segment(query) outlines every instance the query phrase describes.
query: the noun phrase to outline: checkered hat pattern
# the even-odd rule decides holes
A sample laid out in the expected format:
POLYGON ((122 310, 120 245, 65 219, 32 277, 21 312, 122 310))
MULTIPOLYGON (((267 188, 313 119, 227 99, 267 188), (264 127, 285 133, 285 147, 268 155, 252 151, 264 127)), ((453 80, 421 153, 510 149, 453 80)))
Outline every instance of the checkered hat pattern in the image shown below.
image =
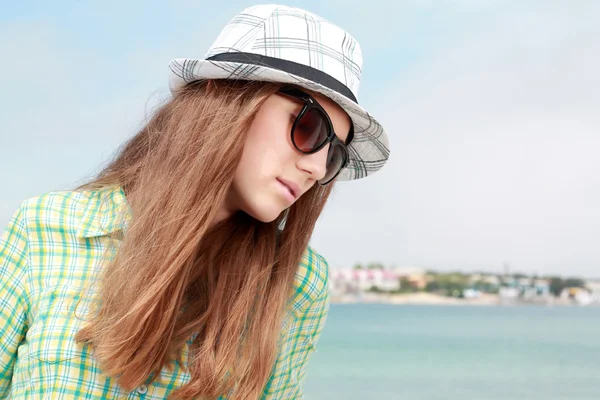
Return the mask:
POLYGON ((358 42, 341 28, 314 14, 297 8, 279 5, 258 5, 246 9, 232 19, 223 29, 205 56, 198 59, 185 58, 172 60, 169 65, 170 70, 169 83, 171 90, 176 90, 191 82, 203 79, 237 79, 276 82, 296 85, 326 96, 338 104, 352 119, 354 127, 354 138, 348 146, 349 161, 336 180, 352 180, 367 177, 381 169, 388 159, 390 151, 388 137, 383 128, 370 114, 359 105, 357 97, 362 69, 362 54, 358 42))

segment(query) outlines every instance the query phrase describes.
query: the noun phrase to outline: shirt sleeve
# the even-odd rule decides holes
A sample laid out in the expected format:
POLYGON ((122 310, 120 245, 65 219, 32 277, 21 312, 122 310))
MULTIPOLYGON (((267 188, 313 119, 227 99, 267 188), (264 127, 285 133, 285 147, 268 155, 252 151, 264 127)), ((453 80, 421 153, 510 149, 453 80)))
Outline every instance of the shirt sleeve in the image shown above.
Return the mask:
POLYGON ((17 349, 24 337, 27 330, 27 318, 28 306, 24 284, 27 267, 28 251, 28 241, 23 208, 22 206, 14 215, 0 238, 0 398, 4 398, 9 395, 15 361, 17 356, 17 349))
POLYGON ((316 349, 316 346, 325 325, 330 306, 330 295, 328 282, 327 263, 321 256, 315 255, 310 268, 311 272, 304 277, 304 285, 299 285, 299 297, 303 298, 302 306, 294 309, 293 315, 282 341, 279 354, 274 366, 273 372, 268 382, 262 397, 263 400, 280 399, 303 399, 304 384, 306 379, 308 361, 316 349))

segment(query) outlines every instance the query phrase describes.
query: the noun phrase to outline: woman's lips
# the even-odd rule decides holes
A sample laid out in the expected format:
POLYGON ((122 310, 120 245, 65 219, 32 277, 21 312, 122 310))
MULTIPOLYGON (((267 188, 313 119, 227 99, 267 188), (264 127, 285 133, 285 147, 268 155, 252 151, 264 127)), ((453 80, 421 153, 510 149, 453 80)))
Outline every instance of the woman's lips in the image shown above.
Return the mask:
POLYGON ((291 201, 295 201, 297 198, 300 191, 298 185, 290 181, 281 178, 277 178, 277 180, 280 184, 286 191, 288 196, 291 201))

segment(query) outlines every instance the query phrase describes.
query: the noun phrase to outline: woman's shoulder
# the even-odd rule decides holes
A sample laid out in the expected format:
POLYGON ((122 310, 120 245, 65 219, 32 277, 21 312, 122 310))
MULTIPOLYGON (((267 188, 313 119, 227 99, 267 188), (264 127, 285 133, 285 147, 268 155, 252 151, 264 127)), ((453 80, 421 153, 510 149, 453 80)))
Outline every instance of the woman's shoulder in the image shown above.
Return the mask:
POLYGON ((93 207, 93 202, 101 197, 100 195, 114 189, 92 189, 49 191, 36 196, 25 199, 21 204, 19 212, 24 221, 27 230, 31 232, 47 232, 57 229, 63 232, 72 230, 75 231, 81 229, 81 225, 85 217, 89 212, 91 208, 100 208, 98 207, 93 207))
POLYGON ((49 191, 33 197, 26 198, 21 204, 20 210, 23 217, 26 220, 28 227, 53 225, 59 222, 74 222, 83 212, 89 198, 92 192, 88 190, 83 191, 67 190, 62 191, 49 191))
POLYGON ((292 301, 294 310, 302 309, 307 305, 311 304, 324 294, 329 290, 329 268, 326 259, 313 248, 309 245, 303 254, 295 279, 295 291, 292 301))
POLYGON ((321 289, 323 285, 327 283, 329 273, 328 264, 324 256, 323 256, 312 247, 308 246, 303 255, 300 265, 300 277, 308 280, 312 284, 317 285, 317 289, 321 289))
POLYGON ((20 210, 21 214, 25 221, 28 228, 51 226, 60 222, 65 223, 74 220, 76 216, 81 213, 83 201, 86 197, 86 192, 70 191, 53 191, 46 192, 36 196, 27 198, 22 202, 20 210))

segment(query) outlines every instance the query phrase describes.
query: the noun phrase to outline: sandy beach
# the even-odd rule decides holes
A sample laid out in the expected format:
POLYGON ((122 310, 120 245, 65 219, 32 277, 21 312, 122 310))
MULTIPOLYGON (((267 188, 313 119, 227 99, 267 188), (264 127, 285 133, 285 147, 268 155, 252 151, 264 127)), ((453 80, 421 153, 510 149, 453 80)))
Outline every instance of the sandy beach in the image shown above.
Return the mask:
POLYGON ((431 293, 419 292, 420 293, 391 295, 388 301, 391 304, 419 304, 442 305, 462 305, 466 304, 479 305, 491 305, 500 304, 499 295, 484 294, 477 298, 467 299, 463 299, 439 295, 431 293))
MULTIPOLYGON (((506 300, 502 301, 498 295, 488 294, 483 294, 476 298, 468 298, 470 299, 449 297, 436 294, 424 292, 416 292, 418 293, 400 294, 366 293, 359 295, 346 295, 332 296, 332 303, 337 304, 366 303, 377 303, 403 305, 494 305, 507 304, 506 300)), ((511 302, 511 304, 523 304, 518 302, 511 302)), ((558 304, 558 301, 553 304, 558 304)))

